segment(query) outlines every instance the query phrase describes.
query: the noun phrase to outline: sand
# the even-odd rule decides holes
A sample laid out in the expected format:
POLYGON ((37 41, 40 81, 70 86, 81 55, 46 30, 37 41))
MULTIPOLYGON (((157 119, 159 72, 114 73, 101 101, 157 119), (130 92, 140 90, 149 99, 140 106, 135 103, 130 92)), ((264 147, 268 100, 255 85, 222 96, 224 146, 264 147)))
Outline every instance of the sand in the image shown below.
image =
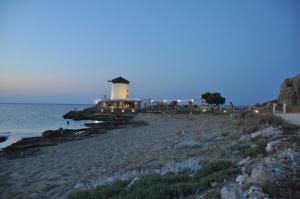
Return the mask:
POLYGON ((160 168, 169 162, 180 161, 195 157, 200 157, 202 162, 208 159, 213 159, 228 158, 222 147, 227 146, 234 140, 239 138, 241 133, 236 126, 236 121, 228 115, 211 115, 207 114, 197 115, 174 115, 152 114, 140 114, 134 119, 147 121, 149 125, 119 129, 110 131, 103 135, 99 135, 81 140, 68 142, 54 146, 42 147, 36 154, 15 159, 8 159, 0 156, 0 198, 66 198, 71 191, 82 189, 82 185, 90 185, 96 182, 102 181, 113 175, 138 169, 151 169, 160 168))

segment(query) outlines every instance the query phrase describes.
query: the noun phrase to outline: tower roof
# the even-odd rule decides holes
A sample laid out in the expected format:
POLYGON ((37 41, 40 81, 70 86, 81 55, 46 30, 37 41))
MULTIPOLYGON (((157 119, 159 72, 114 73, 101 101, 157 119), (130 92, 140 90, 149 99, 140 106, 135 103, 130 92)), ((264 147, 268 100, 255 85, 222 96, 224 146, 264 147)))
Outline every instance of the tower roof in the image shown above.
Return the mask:
POLYGON ((116 79, 108 80, 108 82, 117 83, 122 83, 129 84, 129 81, 120 76, 121 77, 114 78, 116 79))

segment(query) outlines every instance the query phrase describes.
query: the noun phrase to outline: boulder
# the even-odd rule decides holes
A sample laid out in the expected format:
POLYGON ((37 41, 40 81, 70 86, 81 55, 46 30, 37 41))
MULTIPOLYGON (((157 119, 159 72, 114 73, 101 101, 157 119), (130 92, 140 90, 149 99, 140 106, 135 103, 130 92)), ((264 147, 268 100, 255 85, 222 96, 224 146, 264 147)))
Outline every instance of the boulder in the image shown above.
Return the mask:
POLYGON ((223 187, 221 189, 221 198, 224 199, 240 199, 241 197, 241 190, 237 187, 238 186, 232 183, 225 183, 223 187))
POLYGON ((284 141, 283 143, 284 139, 277 139, 279 140, 275 140, 268 142, 265 148, 266 152, 270 153, 271 152, 277 151, 284 143, 284 141))
POLYGON ((257 131, 251 134, 251 139, 254 139, 258 137, 270 137, 274 135, 277 135, 282 134, 282 131, 279 129, 275 127, 269 126, 271 127, 268 127, 264 129, 257 131))
POLYGON ((248 175, 246 174, 242 175, 238 175, 236 178, 236 184, 237 182, 240 186, 241 185, 247 181, 248 175))
POLYGON ((259 163, 255 166, 251 173, 248 183, 252 183, 261 187, 270 194, 271 197, 290 198, 300 198, 300 189, 299 191, 300 183, 300 153, 291 149, 289 150, 282 151, 272 155, 265 158, 259 163))
POLYGON ((298 106, 300 106, 300 74, 299 74, 294 77, 286 79, 281 86, 280 93, 278 99, 278 103, 284 104, 282 103, 287 103, 287 105, 298 106))

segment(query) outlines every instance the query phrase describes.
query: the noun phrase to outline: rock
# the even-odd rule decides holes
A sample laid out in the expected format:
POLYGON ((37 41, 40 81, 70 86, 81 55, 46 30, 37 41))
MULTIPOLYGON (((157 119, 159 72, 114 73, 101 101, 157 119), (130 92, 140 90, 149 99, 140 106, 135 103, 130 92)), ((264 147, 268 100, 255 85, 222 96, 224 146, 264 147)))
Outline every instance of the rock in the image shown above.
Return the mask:
POLYGON ((299 189, 300 185, 300 153, 295 151, 291 149, 292 150, 286 150, 266 157, 259 163, 254 168, 251 173, 251 175, 248 181, 250 183, 252 183, 261 187, 269 193, 271 197, 292 198, 300 198, 300 193, 299 189))
POLYGON ((240 185, 246 182, 248 177, 248 175, 246 174, 244 175, 238 175, 236 178, 236 182, 240 185))
MULTIPOLYGON (((299 159, 300 153, 293 150, 292 149, 288 149, 286 153, 286 154, 291 160, 292 161, 299 161, 299 159)), ((299 162, 294 162, 297 163, 299 164, 299 162)))
POLYGON ((249 135, 242 135, 240 139, 241 142, 246 142, 251 140, 251 136, 249 135))
POLYGON ((221 198, 224 199, 237 199, 241 198, 241 192, 239 188, 234 184, 230 183, 225 183, 223 187, 221 189, 221 198))
POLYGON ((78 131, 74 129, 66 129, 60 128, 56 130, 47 130, 42 133, 43 137, 48 138, 64 137, 65 137, 69 136, 74 135, 75 131, 76 132, 78 131))
POLYGON ((254 192, 262 192, 263 191, 261 187, 256 186, 252 186, 249 188, 249 192, 250 194, 254 192))
POLYGON ((268 194, 264 193, 262 188, 257 186, 251 186, 246 193, 246 194, 245 198, 262 199, 268 198, 268 194))
POLYGON ((270 126, 270 127, 257 131, 251 134, 251 139, 254 139, 258 137, 270 137, 274 135, 278 135, 282 133, 282 131, 278 128, 270 126))
POLYGON ((8 138, 4 136, 0 136, 0 143, 3 142, 5 142, 7 139, 8 138))
POLYGON ((300 74, 299 74, 294 77, 286 79, 281 86, 280 93, 278 99, 278 103, 284 104, 282 103, 287 103, 287 105, 298 106, 300 106, 300 74))
POLYGON ((270 152, 269 153, 274 151, 277 150, 281 145, 282 147, 283 141, 284 140, 276 140, 268 142, 265 148, 266 152, 270 152))
POLYGON ((238 166, 242 166, 246 164, 248 161, 249 159, 250 161, 250 157, 248 155, 248 157, 242 160, 238 163, 238 166))

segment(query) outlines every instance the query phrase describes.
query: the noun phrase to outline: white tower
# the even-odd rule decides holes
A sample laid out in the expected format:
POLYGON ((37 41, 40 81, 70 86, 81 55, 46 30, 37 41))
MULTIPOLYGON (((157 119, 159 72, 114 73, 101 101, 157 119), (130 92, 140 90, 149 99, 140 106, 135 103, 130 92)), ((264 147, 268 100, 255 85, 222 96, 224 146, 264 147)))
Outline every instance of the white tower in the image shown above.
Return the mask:
POLYGON ((129 85, 129 81, 125 79, 120 76, 120 77, 110 80, 107 82, 112 82, 111 93, 111 100, 120 99, 128 99, 130 98, 129 85))

